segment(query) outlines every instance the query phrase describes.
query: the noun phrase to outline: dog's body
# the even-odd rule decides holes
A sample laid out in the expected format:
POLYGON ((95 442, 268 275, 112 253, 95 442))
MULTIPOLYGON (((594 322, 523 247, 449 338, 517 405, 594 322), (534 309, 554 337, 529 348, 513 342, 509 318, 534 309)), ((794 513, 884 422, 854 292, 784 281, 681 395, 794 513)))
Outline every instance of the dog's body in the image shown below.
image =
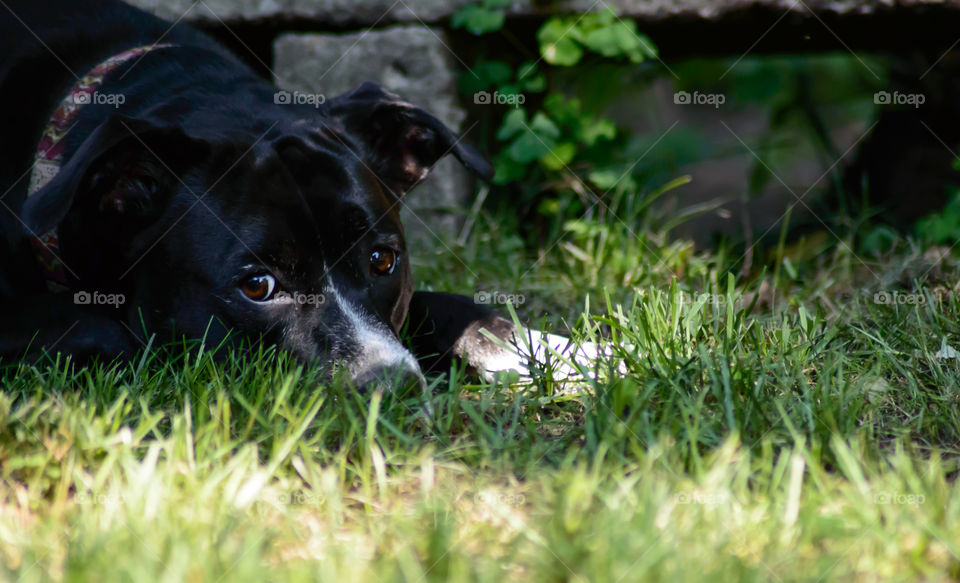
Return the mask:
POLYGON ((0 354, 9 359, 37 350, 61 351, 79 358, 133 354, 150 334, 164 340, 202 337, 216 345, 231 332, 278 346, 309 362, 338 363, 359 385, 387 375, 421 376, 417 360, 398 338, 406 325, 419 360, 442 368, 455 356, 488 373, 487 362, 504 362, 504 350, 479 331, 483 327, 509 343, 516 332, 511 324, 466 297, 414 292, 398 212, 404 195, 448 152, 482 177, 490 177, 490 165, 429 114, 370 83, 319 106, 275 103, 276 90, 223 48, 189 27, 172 25, 114 0, 78 3, 10 1, 0 15, 0 113, 4 130, 0 154, 0 225, 5 240, 0 248, 0 354), (69 111, 58 169, 37 181, 37 147, 61 101, 89 80, 83 77, 112 58, 116 61, 93 88, 100 96, 69 111), (42 234, 56 231, 60 242, 40 249, 60 265, 65 286, 52 293, 34 249, 42 234), (76 302, 77 293, 124 299, 111 305, 76 302))

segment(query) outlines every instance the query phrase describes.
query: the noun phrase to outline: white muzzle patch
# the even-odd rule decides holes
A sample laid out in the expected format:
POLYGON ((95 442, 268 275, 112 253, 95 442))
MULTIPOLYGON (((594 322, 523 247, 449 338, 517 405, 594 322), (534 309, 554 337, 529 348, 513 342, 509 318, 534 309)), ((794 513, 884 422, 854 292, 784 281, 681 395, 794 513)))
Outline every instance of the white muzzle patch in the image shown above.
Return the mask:
POLYGON ((416 377, 422 387, 426 387, 426 382, 416 359, 411 352, 404 347, 389 328, 383 323, 378 321, 359 306, 354 306, 331 285, 325 289, 325 293, 335 301, 346 317, 350 329, 346 332, 351 335, 358 350, 357 354, 344 364, 347 368, 351 380, 359 384, 364 384, 377 380, 387 382, 403 375, 416 377))

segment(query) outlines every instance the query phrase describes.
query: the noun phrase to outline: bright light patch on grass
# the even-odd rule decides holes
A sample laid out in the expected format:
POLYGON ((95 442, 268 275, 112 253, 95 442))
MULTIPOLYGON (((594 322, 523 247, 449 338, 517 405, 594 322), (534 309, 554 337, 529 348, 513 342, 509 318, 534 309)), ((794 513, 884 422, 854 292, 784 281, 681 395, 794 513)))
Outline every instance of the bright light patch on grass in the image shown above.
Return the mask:
MULTIPOLYGON (((524 387, 475 383, 454 370, 449 381, 436 381, 428 403, 420 393, 361 396, 271 352, 214 363, 207 355, 158 353, 131 365, 73 370, 64 362, 41 366, 11 364, 4 370, 0 406, 0 572, 6 581, 99 580, 590 581, 951 580, 960 575, 960 491, 955 483, 960 437, 960 362, 943 356, 943 344, 958 346, 958 301, 950 288, 940 301, 880 303, 842 252, 808 276, 734 285, 717 256, 698 255, 652 237, 631 264, 617 254, 631 246, 625 239, 605 264, 586 240, 589 262, 558 260, 525 275, 493 257, 498 249, 474 246, 473 269, 502 288, 527 294, 521 317, 532 324, 553 301, 551 323, 561 326, 566 281, 594 281, 568 323, 577 339, 607 342, 612 352, 597 362, 598 375, 570 391, 553 382, 549 366, 524 387)), ((451 265, 432 283, 467 294, 473 283, 451 265)))

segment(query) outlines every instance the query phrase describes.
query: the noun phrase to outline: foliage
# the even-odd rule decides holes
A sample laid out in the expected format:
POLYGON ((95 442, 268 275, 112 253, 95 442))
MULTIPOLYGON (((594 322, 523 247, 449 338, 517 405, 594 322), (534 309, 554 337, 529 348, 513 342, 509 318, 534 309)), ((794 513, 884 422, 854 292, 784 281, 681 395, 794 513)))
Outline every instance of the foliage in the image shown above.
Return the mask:
MULTIPOLYGON (((599 12, 549 18, 534 33, 537 58, 516 59, 516 51, 493 51, 486 42, 477 49, 476 62, 461 77, 462 93, 489 98, 474 109, 493 142, 484 148, 495 153, 496 174, 489 202, 526 218, 520 226, 530 248, 566 236, 570 222, 593 219, 593 214, 609 212, 610 191, 627 192, 640 203, 675 179, 689 165, 738 155, 750 166, 744 191, 720 194, 745 202, 779 187, 778 175, 804 161, 817 160, 830 170, 818 189, 836 193, 840 210, 814 208, 815 214, 824 216, 828 232, 848 233, 852 216, 868 216, 864 209, 850 209, 843 190, 841 153, 833 142, 829 128, 861 123, 868 128, 875 109, 871 95, 885 83, 874 72, 886 70, 876 58, 839 55, 687 60, 663 70, 652 41, 637 31, 635 20, 622 19, 608 9, 599 12), (648 135, 619 127, 605 111, 625 95, 637 95, 658 76, 673 81, 676 91, 707 91, 722 95, 737 107, 758 107, 768 116, 768 122, 734 150, 708 128, 681 125, 648 135)), ((661 216, 656 226, 679 223, 706 210, 696 204, 673 217, 661 216)), ((499 34, 502 21, 496 26, 472 28, 473 34, 499 34)), ((454 27, 465 27, 469 10, 454 18, 454 27)), ((823 197, 811 196, 809 206, 816 207, 823 197)), ((485 5, 482 10, 502 13, 503 9, 485 5)), ((647 210, 661 212, 661 205, 646 205, 647 210)))
MULTIPOLYGON (((918 237, 927 244, 936 245, 946 244, 952 247, 960 236, 960 187, 953 185, 950 189, 950 195, 946 206, 942 209, 918 220, 916 224, 916 232, 918 237)), ((960 162, 954 161, 953 168, 960 171, 960 162)))
MULTIPOLYGON (((748 186, 750 197, 760 196, 769 184, 779 182, 772 173, 802 160, 819 159, 825 167, 832 168, 830 178, 837 188, 845 164, 839 162, 843 153, 832 143, 829 128, 859 122, 867 128, 875 115, 873 94, 884 86, 885 80, 874 76, 874 72, 885 74, 885 68, 879 59, 867 56, 860 58, 841 54, 821 56, 779 56, 747 57, 733 61, 726 59, 692 59, 672 66, 678 90, 694 91, 706 87, 725 96, 728 101, 742 107, 756 107, 767 114, 767 127, 756 142, 750 144, 760 159, 752 158, 748 186)), ((827 180, 819 190, 828 191, 827 180)))
POLYGON ((567 17, 555 17, 548 20, 538 31, 537 36, 542 56, 548 63, 561 66, 573 66, 580 62, 586 49, 610 58, 626 57, 631 63, 639 63, 657 56, 656 50, 650 40, 637 31, 636 21, 620 19, 611 8, 602 11, 567 17))
POLYGON ((451 24, 455 28, 464 28, 474 35, 481 35, 499 30, 505 22, 504 10, 511 4, 510 0, 484 0, 481 4, 464 6, 452 16, 451 24))
MULTIPOLYGON (((581 216, 585 210, 600 204, 605 193, 623 182, 635 192, 642 189, 629 164, 628 135, 598 108, 588 107, 578 98, 569 96, 552 84, 552 68, 578 66, 590 54, 603 61, 639 64, 658 56, 653 43, 638 31, 634 21, 621 19, 609 8, 603 11, 575 16, 558 16, 548 19, 536 33, 540 58, 515 64, 504 60, 481 57, 461 79, 461 91, 472 96, 484 95, 486 104, 503 105, 495 111, 495 139, 502 145, 494 161, 497 172, 493 182, 509 193, 508 198, 516 203, 518 190, 520 206, 554 219, 550 235, 559 235, 566 221, 581 216)), ((452 25, 477 35, 495 33, 503 24, 503 10, 496 1, 464 7, 453 17, 452 25)))

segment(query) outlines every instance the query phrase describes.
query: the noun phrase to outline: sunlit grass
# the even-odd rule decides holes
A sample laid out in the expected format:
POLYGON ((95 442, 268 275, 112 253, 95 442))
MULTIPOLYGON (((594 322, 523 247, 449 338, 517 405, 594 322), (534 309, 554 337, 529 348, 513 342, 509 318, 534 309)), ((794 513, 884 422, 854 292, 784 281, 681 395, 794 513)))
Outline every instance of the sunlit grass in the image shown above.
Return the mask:
MULTIPOLYGON (((898 289, 903 293, 926 293, 925 300, 902 305, 875 304, 872 287, 857 283, 863 268, 841 249, 814 269, 735 283, 724 260, 654 235, 639 247, 620 230, 570 235, 583 257, 558 254, 529 272, 514 259, 498 258, 496 229, 453 250, 470 262, 472 275, 454 259, 418 267, 423 285, 471 293, 485 280, 531 297, 520 313, 534 322, 570 326, 576 338, 608 342, 613 353, 595 366, 601 380, 563 387, 542 379, 525 388, 480 384, 457 371, 431 380, 431 392, 360 395, 270 351, 217 363, 207 354, 154 354, 130 364, 76 370, 67 363, 6 366, 0 400, 0 573, 7 580, 240 580, 449 581, 952 580, 960 575, 960 491, 954 482, 960 447, 960 361, 941 351, 944 345, 960 348, 957 326, 960 303, 948 288, 898 289), (760 297, 762 279, 777 285, 773 305, 760 297), (559 314, 549 310, 565 295, 578 298, 559 314), (584 287, 551 295, 570 281, 584 281, 584 287)), ((889 256, 870 266, 886 274, 897 262, 889 256)))

